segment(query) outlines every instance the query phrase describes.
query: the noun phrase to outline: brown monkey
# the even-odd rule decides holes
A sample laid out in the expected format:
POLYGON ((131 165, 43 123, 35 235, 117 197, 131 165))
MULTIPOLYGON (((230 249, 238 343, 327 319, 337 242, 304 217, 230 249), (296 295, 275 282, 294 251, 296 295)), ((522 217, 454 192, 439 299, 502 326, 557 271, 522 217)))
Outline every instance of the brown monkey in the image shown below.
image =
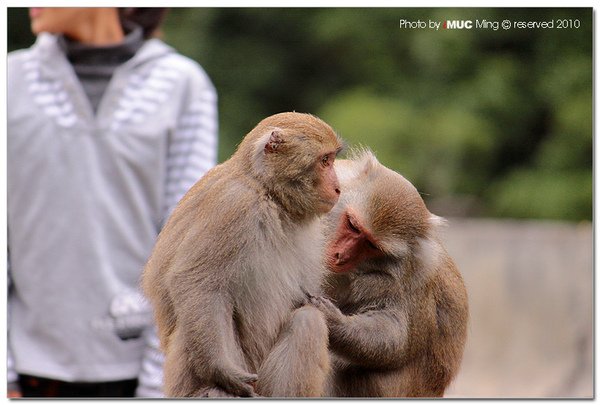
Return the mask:
POLYGON ((264 119, 246 136, 230 159, 212 170, 192 187, 179 203, 160 234, 143 274, 143 289, 153 304, 162 348, 165 353, 164 389, 167 396, 249 396, 257 394, 265 396, 321 396, 329 364, 326 323, 322 313, 312 305, 301 306, 305 299, 304 291, 318 293, 325 271, 322 261, 323 242, 320 216, 328 212, 338 200, 340 191, 333 163, 341 147, 339 138, 326 123, 309 114, 281 113, 264 119))
POLYGON ((326 295, 336 302, 337 307, 326 298, 310 298, 326 315, 328 326, 333 369, 326 396, 391 397, 441 397, 459 368, 465 343, 468 314, 467 296, 461 275, 436 236, 436 228, 443 220, 429 212, 416 189, 404 177, 380 164, 370 152, 363 152, 353 160, 335 162, 342 189, 341 198, 328 217, 331 236, 325 252, 331 272, 327 280, 326 295))

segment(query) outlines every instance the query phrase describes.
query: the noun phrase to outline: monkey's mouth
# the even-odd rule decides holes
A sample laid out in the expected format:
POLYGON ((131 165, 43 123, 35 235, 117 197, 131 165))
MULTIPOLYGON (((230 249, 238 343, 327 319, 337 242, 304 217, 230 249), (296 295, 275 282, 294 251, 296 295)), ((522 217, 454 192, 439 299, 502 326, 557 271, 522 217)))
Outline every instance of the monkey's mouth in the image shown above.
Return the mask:
POLYGON ((330 271, 334 273, 344 273, 348 272, 352 269, 353 265, 352 263, 345 260, 339 258, 337 254, 330 256, 328 261, 327 266, 330 271))
POLYGON ((351 269, 351 267, 347 266, 332 266, 334 267, 330 267, 331 272, 339 274, 341 274, 349 272, 351 269))
POLYGON ((323 213, 328 213, 334 207, 338 200, 338 198, 334 198, 336 199, 320 199, 320 202, 319 202, 322 214, 323 213))

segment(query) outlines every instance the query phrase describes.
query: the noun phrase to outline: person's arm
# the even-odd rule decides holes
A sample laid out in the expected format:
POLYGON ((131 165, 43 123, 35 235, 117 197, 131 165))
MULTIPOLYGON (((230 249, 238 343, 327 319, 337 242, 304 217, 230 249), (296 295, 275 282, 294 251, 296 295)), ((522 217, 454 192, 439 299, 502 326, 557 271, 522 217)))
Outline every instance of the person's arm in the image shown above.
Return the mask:
POLYGON ((136 397, 155 398, 160 398, 165 396, 162 390, 163 368, 164 357, 159 347, 159 341, 156 330, 153 326, 145 330, 144 337, 146 344, 144 352, 140 374, 138 378, 138 386, 136 392, 136 397))
POLYGON ((206 79, 205 85, 194 92, 179 119, 178 125, 173 133, 168 149, 167 163, 166 190, 163 209, 163 224, 182 196, 210 169, 217 164, 218 123, 217 106, 217 95, 211 83, 206 79))
POLYGON ((18 381, 18 375, 14 367, 14 362, 11 349, 9 343, 7 346, 7 398, 17 398, 22 396, 20 387, 18 381))
MULTIPOLYGON (((22 397, 21 390, 18 381, 18 375, 14 365, 14 361, 11 348, 10 339, 10 334, 8 334, 7 339, 7 397, 12 398, 22 397)), ((10 305, 10 296, 13 292, 12 280, 10 270, 10 262, 11 261, 7 260, 7 265, 8 273, 7 277, 8 291, 9 298, 8 301, 8 305, 10 305)), ((8 312, 8 316, 10 316, 10 309, 8 312)), ((7 323, 10 325, 10 322, 7 323)))

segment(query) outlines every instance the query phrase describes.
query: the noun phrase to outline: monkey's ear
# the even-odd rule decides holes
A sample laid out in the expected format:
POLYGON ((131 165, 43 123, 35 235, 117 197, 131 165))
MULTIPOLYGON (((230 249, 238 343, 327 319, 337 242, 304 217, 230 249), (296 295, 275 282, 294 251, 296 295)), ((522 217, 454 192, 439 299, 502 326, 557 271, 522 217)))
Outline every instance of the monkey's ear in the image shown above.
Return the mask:
POLYGON ((447 226, 448 222, 445 218, 432 214, 431 213, 428 219, 429 224, 435 227, 446 226, 447 226))
POLYGON ((438 235, 442 228, 446 227, 448 225, 448 221, 445 218, 429 213, 429 217, 427 218, 427 222, 430 227, 429 227, 428 231, 428 235, 434 237, 438 235))
POLYGON ((272 153, 277 152, 277 151, 281 145, 285 143, 285 142, 282 137, 282 133, 281 132, 277 130, 273 130, 270 135, 269 138, 265 144, 264 149, 265 153, 272 153))
POLYGON ((417 242, 418 242, 415 252, 415 257, 419 262, 421 266, 417 266, 420 270, 416 276, 422 281, 426 281, 442 263, 443 259, 443 247, 434 239, 427 237, 424 238, 418 238, 417 242))
POLYGON ((363 166, 362 173, 367 176, 374 172, 376 168, 380 165, 377 159, 374 154, 370 150, 365 148, 360 153, 360 161, 363 166))
POLYGON ((252 163, 252 168, 255 173, 265 175, 267 169, 265 165, 266 156, 270 155, 279 151, 281 151, 282 147, 285 143, 283 136, 283 129, 276 127, 271 127, 261 133, 258 139, 254 142, 251 159, 252 163))

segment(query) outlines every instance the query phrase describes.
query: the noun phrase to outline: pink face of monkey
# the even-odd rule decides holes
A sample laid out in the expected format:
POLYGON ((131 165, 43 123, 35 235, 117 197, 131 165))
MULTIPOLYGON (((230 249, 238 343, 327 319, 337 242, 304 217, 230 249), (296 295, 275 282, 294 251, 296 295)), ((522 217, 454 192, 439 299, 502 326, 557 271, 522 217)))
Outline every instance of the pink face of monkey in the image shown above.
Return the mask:
POLYGON ((334 162, 339 149, 337 150, 328 152, 321 157, 316 169, 319 180, 319 197, 320 195, 319 213, 328 213, 338 201, 340 194, 340 187, 337 175, 334 169, 334 162))
POLYGON ((377 247, 377 241, 374 237, 364 225, 364 221, 352 209, 348 208, 342 215, 334 237, 327 247, 326 254, 330 270, 337 273, 343 273, 351 270, 365 260, 380 257, 384 255, 382 251, 377 247))
POLYGON ((402 176, 380 164, 371 153, 364 153, 357 158, 335 162, 342 189, 340 201, 330 217, 335 223, 330 229, 332 233, 326 248, 326 262, 330 270, 337 273, 352 271, 366 261, 383 257, 400 259, 408 254, 409 248, 421 239, 426 238, 432 226, 442 220, 428 211, 420 195, 414 186, 402 176))

